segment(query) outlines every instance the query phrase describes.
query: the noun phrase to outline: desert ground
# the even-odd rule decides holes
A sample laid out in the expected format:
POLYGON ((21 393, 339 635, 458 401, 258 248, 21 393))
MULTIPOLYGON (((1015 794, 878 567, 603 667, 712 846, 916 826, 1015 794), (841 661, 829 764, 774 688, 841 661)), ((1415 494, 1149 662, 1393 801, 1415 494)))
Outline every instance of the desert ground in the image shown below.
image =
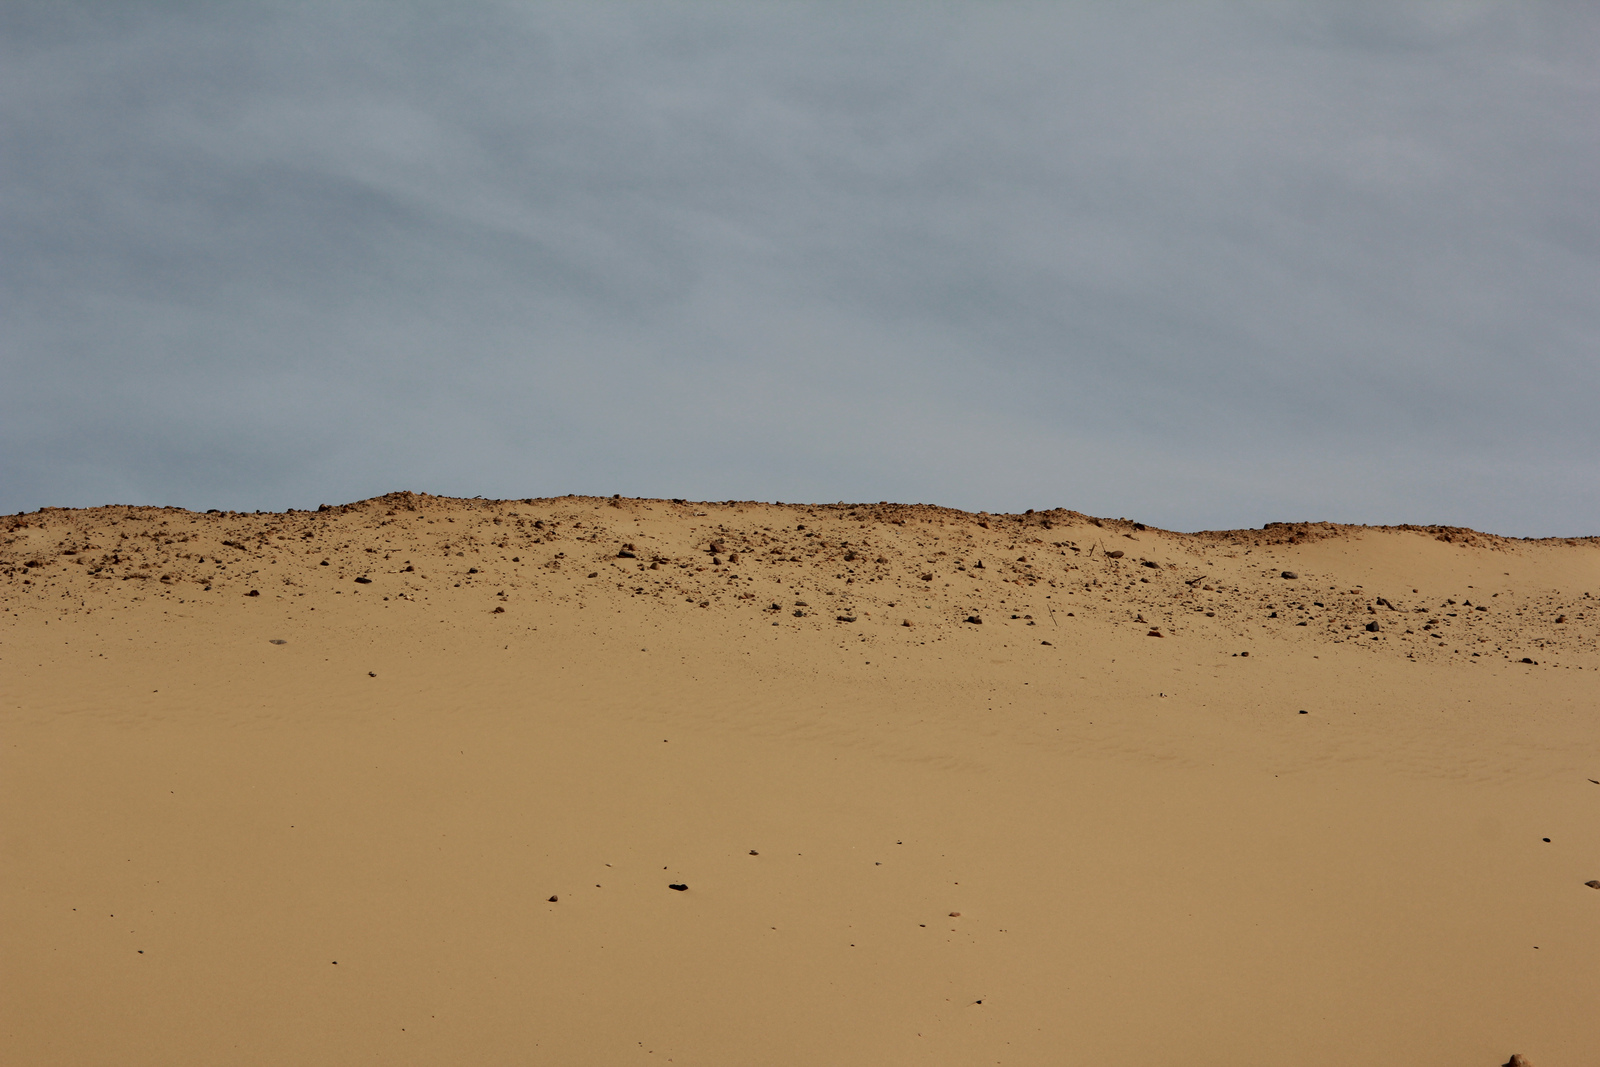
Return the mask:
POLYGON ((312 512, 203 514, 172 508, 51 509, 0 519, 0 794, 3 818, 0 1062, 20 1065, 711 1064, 1497 1065, 1517 1052, 1539 1067, 1600 1062, 1600 539, 1516 540, 1461 529, 1281 523, 1262 529, 1182 534, 1064 510, 988 516, 923 505, 808 505, 583 497, 483 501, 400 493, 312 512))

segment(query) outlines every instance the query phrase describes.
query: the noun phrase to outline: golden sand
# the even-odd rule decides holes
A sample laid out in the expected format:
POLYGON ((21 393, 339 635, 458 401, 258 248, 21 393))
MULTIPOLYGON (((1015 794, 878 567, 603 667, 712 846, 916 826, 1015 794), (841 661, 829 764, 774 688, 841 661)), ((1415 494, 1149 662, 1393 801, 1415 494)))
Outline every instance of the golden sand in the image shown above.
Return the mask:
POLYGON ((201 514, 162 508, 55 509, 0 520, 0 686, 4 852, 0 1061, 9 1064, 868 1064, 1496 1065, 1516 1051, 1541 1067, 1595 1063, 1600 1055, 1600 833, 1600 541, 1519 541, 1452 529, 1285 524, 1257 530, 1183 535, 1064 511, 990 517, 925 506, 808 506, 617 499, 456 500, 403 493, 308 514, 201 514))

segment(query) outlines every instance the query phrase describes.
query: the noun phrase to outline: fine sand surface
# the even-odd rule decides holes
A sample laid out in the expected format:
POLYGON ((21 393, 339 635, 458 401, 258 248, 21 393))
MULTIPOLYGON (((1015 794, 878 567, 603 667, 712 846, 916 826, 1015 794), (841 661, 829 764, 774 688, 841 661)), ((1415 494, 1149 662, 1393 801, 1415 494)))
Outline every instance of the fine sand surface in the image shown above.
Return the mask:
POLYGON ((0 519, 0 787, 4 834, 0 1062, 17 1065, 696 1064, 1497 1065, 1519 1052, 1539 1067, 1600 1063, 1600 844, 1600 541, 1516 541, 1460 530, 1284 524, 1253 531, 1182 535, 1065 511, 989 517, 918 505, 808 506, 617 499, 455 500, 404 493, 307 514, 204 514, 155 507, 52 510, 0 519))

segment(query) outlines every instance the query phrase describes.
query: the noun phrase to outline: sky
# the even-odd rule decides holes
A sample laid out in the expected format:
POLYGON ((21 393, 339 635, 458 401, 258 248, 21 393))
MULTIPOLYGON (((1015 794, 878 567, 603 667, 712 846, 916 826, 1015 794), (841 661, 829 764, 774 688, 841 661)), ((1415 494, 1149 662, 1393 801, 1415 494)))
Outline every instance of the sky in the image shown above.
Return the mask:
POLYGON ((1183 530, 1241 528, 1273 521, 1451 524, 1520 536, 1600 535, 1600 5, 1585 2, 1023 3, 360 3, 13 0, 0 7, 0 512, 119 503, 247 510, 313 508, 400 490, 508 499, 573 494, 817 502, 886 500, 1001 512, 1061 507, 1183 530))

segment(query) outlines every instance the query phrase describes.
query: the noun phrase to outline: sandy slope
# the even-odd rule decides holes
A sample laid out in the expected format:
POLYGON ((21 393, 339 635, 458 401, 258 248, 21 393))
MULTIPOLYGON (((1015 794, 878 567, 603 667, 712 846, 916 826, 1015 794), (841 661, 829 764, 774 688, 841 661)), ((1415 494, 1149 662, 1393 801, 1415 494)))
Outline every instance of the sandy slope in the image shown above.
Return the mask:
POLYGON ((1280 525, 1261 531, 1182 535, 1064 512, 978 517, 932 507, 705 504, 590 498, 498 502, 397 495, 317 513, 200 515, 173 509, 52 510, 0 520, 4 958, 0 1061, 18 1064, 825 1064, 1498 1064, 1517 1051, 1544 1067, 1600 1061, 1600 858, 1600 542, 1514 541, 1459 530, 1280 525))

